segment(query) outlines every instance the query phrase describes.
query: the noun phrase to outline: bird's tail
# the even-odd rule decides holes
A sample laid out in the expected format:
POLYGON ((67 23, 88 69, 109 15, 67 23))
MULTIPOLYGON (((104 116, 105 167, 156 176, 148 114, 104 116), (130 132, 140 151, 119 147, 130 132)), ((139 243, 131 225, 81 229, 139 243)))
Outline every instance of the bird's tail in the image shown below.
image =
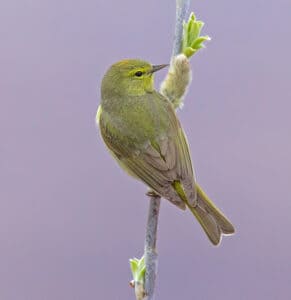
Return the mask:
POLYGON ((191 211, 197 219, 201 225, 210 240, 214 245, 218 245, 221 239, 222 234, 229 235, 234 233, 235 231, 234 227, 231 223, 206 195, 200 186, 196 182, 197 198, 197 206, 193 207, 187 203, 186 204, 191 211))
POLYGON ((229 235, 234 233, 235 231, 234 227, 231 223, 207 196, 199 185, 196 182, 197 199, 197 203, 195 207, 191 206, 185 197, 184 190, 182 195, 180 195, 182 189, 175 189, 179 195, 184 201, 186 205, 197 219, 210 240, 214 245, 218 245, 221 239, 221 235, 229 235))

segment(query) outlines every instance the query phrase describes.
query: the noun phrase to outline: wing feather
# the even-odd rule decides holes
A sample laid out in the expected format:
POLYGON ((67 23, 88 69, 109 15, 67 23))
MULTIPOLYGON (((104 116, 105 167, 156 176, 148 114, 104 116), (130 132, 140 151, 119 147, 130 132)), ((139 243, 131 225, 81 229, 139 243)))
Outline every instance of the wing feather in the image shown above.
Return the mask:
POLYGON ((151 188, 159 194, 184 210, 185 205, 172 186, 173 181, 179 180, 182 184, 190 204, 194 205, 196 200, 195 182, 189 150, 188 144, 184 133, 177 118, 174 110, 170 102, 161 95, 157 93, 158 97, 158 101, 162 101, 164 112, 167 116, 169 123, 167 130, 154 137, 154 140, 148 140, 143 145, 129 144, 123 142, 130 139, 130 133, 121 126, 115 126, 114 121, 108 114, 102 111, 99 121, 102 136, 107 146, 118 160, 121 166, 129 171, 129 173, 143 181, 151 188))

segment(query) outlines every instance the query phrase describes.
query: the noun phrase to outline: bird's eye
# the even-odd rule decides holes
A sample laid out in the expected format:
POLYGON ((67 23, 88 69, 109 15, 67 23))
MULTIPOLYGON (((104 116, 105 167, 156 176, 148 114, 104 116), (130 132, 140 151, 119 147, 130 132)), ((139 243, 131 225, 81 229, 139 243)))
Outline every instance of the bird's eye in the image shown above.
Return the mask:
POLYGON ((144 74, 143 73, 142 71, 137 71, 135 74, 135 76, 140 77, 144 74))

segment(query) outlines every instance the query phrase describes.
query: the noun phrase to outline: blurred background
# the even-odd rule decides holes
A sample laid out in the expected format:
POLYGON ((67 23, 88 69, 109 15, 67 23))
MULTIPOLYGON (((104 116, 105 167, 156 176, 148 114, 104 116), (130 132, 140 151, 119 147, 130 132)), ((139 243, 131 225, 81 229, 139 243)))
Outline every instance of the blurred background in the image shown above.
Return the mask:
MULTIPOLYGON (((86 1, 50 0, 2 0, 0 4, 0 298, 4 300, 37 300, 134 299, 134 294, 127 283, 131 280, 128 258, 142 255, 148 202, 143 185, 125 175, 108 153, 95 126, 95 113, 100 100, 100 82, 105 71, 112 63, 124 58, 142 58, 156 64, 168 63, 171 54, 175 16, 175 1, 114 1, 90 0, 86 1)), ((291 0, 203 1, 192 1, 191 9, 206 23, 202 33, 211 35, 212 41, 192 59, 193 79, 184 107, 179 116, 188 136, 198 180, 215 202, 236 225, 237 235, 224 239, 218 248, 212 247, 196 221, 189 212, 182 212, 166 201, 162 201, 158 238, 159 268, 156 299, 214 299, 218 300, 249 299, 290 299, 291 253, 291 201, 290 196, 291 154, 291 64, 290 60, 291 46, 291 0)), ((167 72, 162 70, 155 79, 157 87, 167 72)))

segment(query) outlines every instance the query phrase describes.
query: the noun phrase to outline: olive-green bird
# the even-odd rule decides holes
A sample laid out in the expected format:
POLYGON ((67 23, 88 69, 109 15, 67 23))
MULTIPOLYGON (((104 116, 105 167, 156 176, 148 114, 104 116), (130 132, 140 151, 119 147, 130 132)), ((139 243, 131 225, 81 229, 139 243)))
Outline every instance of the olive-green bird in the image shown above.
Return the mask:
POLYGON ((234 227, 206 195, 195 180, 187 139, 170 101, 154 89, 153 73, 168 65, 152 65, 146 61, 129 59, 118 62, 111 66, 102 80, 101 93, 101 103, 98 109, 96 119, 99 124, 102 137, 110 152, 120 165, 124 169, 132 176, 142 181, 156 193, 182 209, 189 208, 201 225, 211 242, 215 245, 219 244, 222 234, 234 234, 234 227))

